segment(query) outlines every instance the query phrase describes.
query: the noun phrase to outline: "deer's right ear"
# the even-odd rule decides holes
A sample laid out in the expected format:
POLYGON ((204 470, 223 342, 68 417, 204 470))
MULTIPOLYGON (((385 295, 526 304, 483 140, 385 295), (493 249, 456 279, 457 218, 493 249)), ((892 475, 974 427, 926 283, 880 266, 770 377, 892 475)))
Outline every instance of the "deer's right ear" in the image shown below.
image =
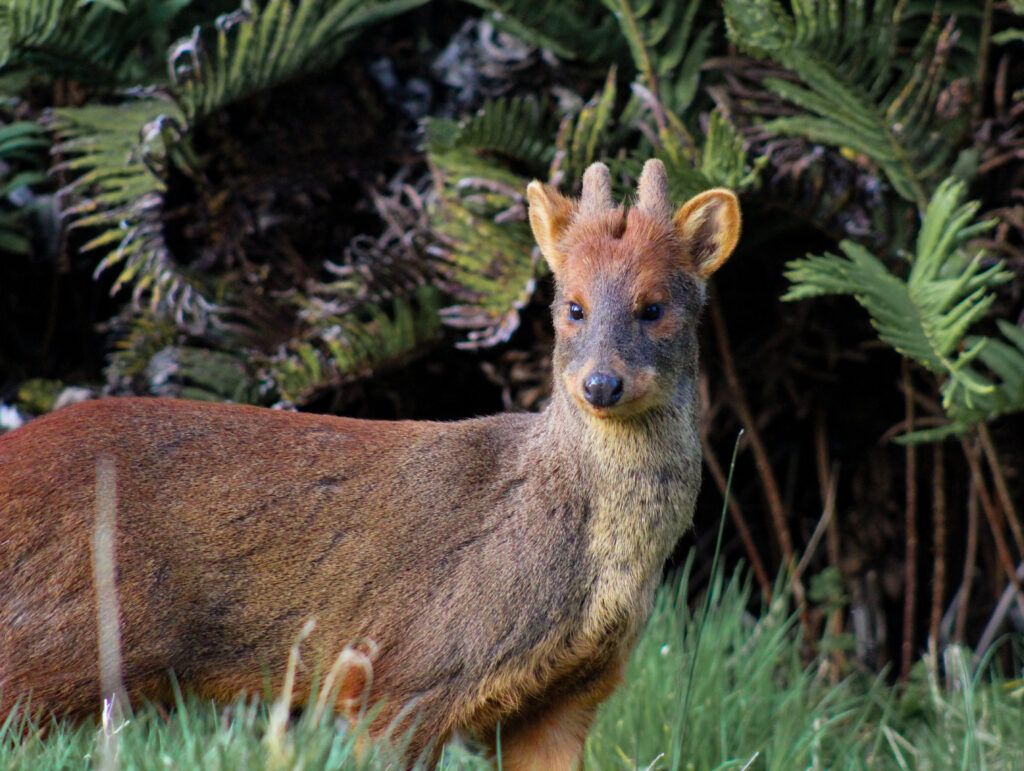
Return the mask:
POLYGON ((547 263, 554 273, 559 273, 564 262, 565 255, 560 246, 561 239, 569 225, 575 208, 575 202, 565 197, 552 187, 543 184, 535 180, 529 184, 527 191, 530 224, 535 238, 547 263))

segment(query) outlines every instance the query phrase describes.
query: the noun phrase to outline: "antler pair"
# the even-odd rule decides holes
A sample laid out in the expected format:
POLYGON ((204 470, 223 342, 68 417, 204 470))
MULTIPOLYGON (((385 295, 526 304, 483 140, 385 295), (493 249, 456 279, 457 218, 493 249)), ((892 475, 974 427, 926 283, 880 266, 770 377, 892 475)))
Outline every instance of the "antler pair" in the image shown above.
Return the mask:
MULTIPOLYGON (((667 174, 663 163, 657 159, 649 159, 644 166, 638 184, 635 208, 658 220, 671 222, 672 212, 669 197, 667 174)), ((581 200, 579 206, 580 216, 590 216, 599 214, 616 208, 612 195, 609 169, 605 164, 597 162, 590 165, 584 174, 581 200)))

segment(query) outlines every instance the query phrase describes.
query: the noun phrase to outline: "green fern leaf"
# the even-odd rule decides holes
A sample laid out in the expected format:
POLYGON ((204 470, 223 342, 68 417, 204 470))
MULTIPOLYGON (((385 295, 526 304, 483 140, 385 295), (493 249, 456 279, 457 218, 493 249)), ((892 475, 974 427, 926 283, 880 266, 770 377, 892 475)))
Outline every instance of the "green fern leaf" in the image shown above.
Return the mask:
POLYGON ((872 160, 900 196, 924 208, 952 153, 958 148, 968 127, 967 114, 944 115, 935 105, 951 81, 946 67, 957 36, 951 21, 942 27, 936 15, 918 43, 911 68, 903 68, 907 57, 896 56, 904 5, 893 0, 883 0, 870 6, 856 0, 824 3, 794 0, 787 11, 777 0, 725 0, 726 23, 733 42, 752 54, 773 60, 797 76, 799 83, 777 78, 765 78, 763 85, 783 100, 800 108, 803 114, 771 120, 763 127, 769 132, 803 137, 872 160))
MULTIPOLYGON (((430 120, 427 124, 427 150, 441 181, 439 201, 431 213, 432 227, 442 243, 435 249, 448 290, 459 303, 441 311, 445 324, 468 332, 460 347, 480 347, 506 340, 518 326, 518 312, 532 297, 538 267, 533 256, 533 242, 525 216, 524 188, 532 178, 542 178, 555 159, 551 141, 556 125, 545 104, 531 99, 513 99, 488 102, 474 117, 459 124, 448 120, 430 120)), ((561 158, 572 152, 573 138, 578 137, 571 162, 578 162, 599 140, 603 99, 598 98, 581 122, 563 124, 561 158)))
MULTIPOLYGON (((437 250, 449 289, 460 303, 442 310, 442 319, 447 325, 467 331, 467 339, 456 345, 468 348, 489 346, 507 339, 519 324, 518 311, 528 303, 534 291, 537 266, 533 252, 534 241, 525 220, 524 203, 517 193, 493 195, 482 205, 462 198, 451 186, 446 186, 443 200, 433 217, 435 229, 443 241, 437 250), (511 221, 495 222, 495 212, 500 210, 503 204, 509 204, 504 210, 518 209, 520 216, 511 221)), ((526 181, 522 180, 515 190, 524 190, 526 181)))
POLYGON ((190 4, 192 0, 91 0, 6 0, 0 7, 0 68, 30 66, 46 74, 68 76, 80 81, 110 86, 137 82, 157 60, 147 52, 178 13, 190 4))
POLYGON ((663 110, 662 117, 683 135, 687 134, 679 118, 689 107, 697 92, 701 67, 707 58, 715 25, 710 23, 695 31, 695 21, 700 5, 699 0, 677 0, 660 4, 644 0, 603 0, 604 4, 613 12, 631 52, 635 67, 640 74, 642 87, 649 89, 663 110))
MULTIPOLYGON (((964 431, 968 425, 1001 413, 1024 409, 1024 333, 1006 322, 997 322, 1009 344, 985 337, 966 337, 968 329, 987 314, 995 298, 991 290, 1013 278, 998 262, 983 270, 980 254, 968 259, 963 252, 964 243, 995 222, 976 222, 977 203, 961 204, 965 186, 950 178, 939 185, 925 212, 906 281, 891 273, 880 259, 858 244, 845 240, 839 245, 845 257, 830 254, 789 262, 787 276, 793 284, 783 300, 794 300, 826 294, 851 294, 868 311, 881 339, 944 380, 943 405, 956 426, 949 431, 964 431), (996 382, 978 367, 979 363, 1000 379, 996 382)), ((915 440, 939 437, 943 432, 914 435, 915 440)))
POLYGON ((174 316, 201 321, 215 308, 200 283, 172 261, 164 239, 160 208, 166 185, 158 169, 176 149, 171 142, 184 142, 179 128, 182 117, 173 103, 152 97, 115 105, 90 105, 80 108, 66 108, 55 111, 53 121, 59 141, 54 150, 67 158, 54 168, 76 173, 74 180, 59 193, 71 200, 65 210, 75 228, 99 228, 99 232, 82 247, 83 251, 102 248, 109 250, 96 266, 96 274, 119 265, 119 273, 112 289, 113 293, 130 284, 137 305, 147 296, 151 309, 159 308, 174 316))
MULTIPOLYGON (((488 101, 472 117, 461 122, 445 119, 431 118, 426 121, 426 148, 433 158, 438 158, 447 171, 456 172, 464 167, 466 171, 482 169, 479 163, 480 158, 514 162, 539 172, 550 164, 553 153, 551 141, 556 125, 551 117, 546 103, 527 97, 488 101)), ((519 178, 505 175, 501 178, 508 181, 519 178)))
POLYGON ((171 69, 176 81, 180 105, 190 123, 198 116, 207 115, 228 104, 306 73, 329 66, 339 60, 354 37, 365 27, 423 4, 427 0, 379 0, 375 2, 311 0, 268 0, 262 6, 255 4, 217 18, 216 41, 211 53, 205 53, 200 29, 190 38, 177 42, 171 57, 171 69))

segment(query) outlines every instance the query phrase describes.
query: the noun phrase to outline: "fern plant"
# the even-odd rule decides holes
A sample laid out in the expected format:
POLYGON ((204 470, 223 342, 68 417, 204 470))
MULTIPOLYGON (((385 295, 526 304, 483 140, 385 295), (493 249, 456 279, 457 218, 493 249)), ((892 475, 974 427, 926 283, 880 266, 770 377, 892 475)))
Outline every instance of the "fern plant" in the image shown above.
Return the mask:
POLYGON ((901 35, 909 14, 906 3, 890 0, 875 3, 794 1, 788 8, 775 0, 725 0, 725 17, 730 37, 743 51, 775 62, 793 77, 765 77, 762 84, 796 110, 794 115, 771 119, 762 128, 769 133, 802 136, 874 162, 897 194, 923 210, 965 136, 969 124, 967 110, 950 97, 959 73, 949 72, 948 61, 959 36, 952 18, 945 20, 934 14, 908 57, 900 54, 900 47, 911 42, 901 35))
POLYGON ((149 58, 144 50, 148 43, 160 44, 172 22, 194 0, 5 0, 0 6, 0 69, 24 68, 54 76, 71 76, 96 85, 132 85, 139 79, 151 75, 155 61, 149 58))
MULTIPOLYGON (((468 331, 461 347, 484 347, 507 340, 519 325, 519 311, 531 300, 537 278, 547 269, 531 250, 533 243, 526 222, 523 191, 532 177, 557 184, 576 184, 587 165, 600 158, 611 167, 614 189, 619 196, 632 189, 645 159, 655 156, 666 162, 672 196, 680 201, 717 184, 743 190, 755 186, 762 159, 750 164, 745 143, 720 112, 706 113, 702 134, 694 135, 701 122, 694 106, 702 61, 707 55, 715 26, 711 21, 699 26, 699 2, 683 0, 659 5, 631 0, 605 0, 606 7, 618 25, 618 43, 608 50, 628 49, 631 60, 611 64, 601 88, 586 102, 567 107, 520 97, 489 102, 468 120, 434 119, 428 122, 426 149, 443 185, 433 217, 434 229, 441 236, 449 284, 459 303, 442 311, 446 324, 468 331), (619 95, 624 70, 629 83, 628 98, 622 105, 619 95)), ((530 35, 532 42, 544 43, 544 36, 530 35)), ((517 6, 502 3, 503 14, 517 6)))
MULTIPOLYGON (((238 10, 196 27, 192 34, 169 47, 170 82, 166 87, 136 89, 113 102, 55 109, 50 122, 58 138, 55 151, 61 159, 54 170, 71 180, 60 192, 72 227, 90 234, 82 250, 102 254, 95 272, 118 270, 112 291, 130 290, 136 307, 173 321, 178 331, 166 348, 135 343, 155 338, 131 322, 118 326, 132 343, 122 346, 109 373, 114 382, 129 382, 148 368, 147 360, 130 361, 132 355, 154 356, 172 348, 180 381, 204 381, 203 368, 218 369, 213 359, 188 355, 190 335, 198 335, 244 364, 248 385, 211 390, 222 398, 297 399, 391 357, 431 338, 437 325, 437 293, 420 294, 415 286, 406 287, 404 296, 368 296, 342 314, 316 312, 336 290, 328 283, 307 286, 308 297, 301 303, 280 294, 274 313, 280 319, 294 317, 300 326, 289 347, 264 352, 251 346, 258 335, 247 326, 225 320, 248 315, 249 291, 230 277, 194 269, 168 245, 166 196, 172 175, 205 186, 204 163, 193 148, 196 128, 210 116, 249 95, 335 63, 361 29, 420 4, 425 0, 332 3, 321 0, 269 0, 261 4, 244 3, 238 10), (314 350, 319 352, 321 366, 308 366, 314 350)), ((43 66, 31 53, 54 45, 69 55, 115 64, 87 46, 109 38, 123 57, 127 44, 123 26, 137 17, 145 3, 105 5, 50 0, 44 5, 25 7, 14 2, 6 19, 7 63, 43 66), (75 35, 86 27, 80 46, 75 35)), ((152 15, 181 9, 188 2, 175 0, 147 7, 152 15)))
POLYGON ((185 146, 180 112, 170 100, 154 96, 113 105, 87 105, 80 108, 56 110, 52 121, 59 140, 54 150, 66 158, 55 166, 56 171, 69 173, 73 180, 59 192, 70 201, 64 210, 75 228, 88 228, 97 233, 82 246, 83 251, 109 249, 96 266, 96 273, 118 266, 120 270, 112 291, 130 286, 137 307, 146 299, 150 307, 202 325, 215 307, 201 281, 180 268, 167 249, 161 216, 162 195, 166 192, 165 172, 171 156, 183 154, 185 146))
POLYGON ((24 194, 33 186, 38 185, 46 179, 39 153, 49 148, 50 144, 46 135, 37 124, 26 121, 16 121, 0 126, 0 252, 19 254, 29 253, 30 245, 25 226, 26 207, 22 201, 32 199, 24 194))
POLYGON ((850 294, 867 310, 880 337, 905 356, 914 360, 943 381, 943 405, 951 422, 942 428, 915 432, 903 438, 910 440, 931 440, 953 433, 963 433, 972 425, 1008 412, 1024 410, 1024 331, 1000 319, 999 327, 1007 341, 967 334, 972 325, 984 318, 996 298, 993 290, 1013 277, 999 261, 984 268, 983 253, 967 254, 967 243, 996 223, 977 220, 978 202, 962 203, 965 185, 949 178, 939 185, 923 216, 914 253, 900 256, 910 264, 905 279, 891 272, 881 259, 850 239, 839 244, 844 256, 829 254, 789 262, 787 276, 793 284, 783 300, 795 300, 827 294, 850 294))
POLYGON ((696 96, 701 66, 707 57, 716 24, 708 21, 698 31, 696 21, 700 3, 696 0, 658 4, 640 0, 602 0, 618 21, 624 41, 628 44, 638 76, 638 84, 650 90, 657 99, 659 125, 664 128, 668 125, 682 131, 682 117, 696 96))
POLYGON ((427 0, 376 0, 370 3, 351 0, 330 3, 323 0, 267 0, 266 5, 245 4, 237 11, 218 18, 216 24, 216 44, 209 54, 202 42, 202 31, 198 27, 190 38, 179 41, 170 52, 170 67, 177 83, 176 96, 190 122, 254 92, 264 90, 306 73, 330 66, 340 58, 356 35, 366 27, 423 4, 427 0))

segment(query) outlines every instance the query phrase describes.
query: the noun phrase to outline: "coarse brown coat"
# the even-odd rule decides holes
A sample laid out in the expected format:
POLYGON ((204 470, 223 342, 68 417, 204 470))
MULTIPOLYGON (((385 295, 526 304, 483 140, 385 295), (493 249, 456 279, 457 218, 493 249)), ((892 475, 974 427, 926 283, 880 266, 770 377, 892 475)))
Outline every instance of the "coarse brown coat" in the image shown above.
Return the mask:
POLYGON ((620 681, 626 659, 647 617, 665 558, 690 523, 702 465, 697 430, 697 324, 707 277, 730 255, 738 236, 738 209, 733 194, 717 189, 696 197, 671 218, 664 168, 653 160, 645 168, 635 209, 612 205, 607 168, 597 163, 585 174, 582 200, 569 200, 537 182, 529 187, 531 225, 556 278, 554 380, 552 402, 541 414, 506 414, 457 422, 378 422, 166 399, 105 399, 68 407, 0 437, 0 719, 27 693, 33 714, 75 715, 96 711, 101 699, 96 578, 98 463, 113 461, 116 524, 112 546, 121 681, 129 699, 171 700, 170 673, 200 696, 224 700, 282 683, 290 646, 310 617, 316 624, 304 641, 294 700, 308 699, 314 671, 326 672, 346 645, 372 648, 371 677, 343 678, 342 701, 350 705, 365 685, 370 701, 386 700, 372 730, 379 732, 398 719, 415 726, 408 757, 435 761, 443 743, 457 730, 493 742, 499 722, 504 769, 576 769, 594 711, 620 681))

